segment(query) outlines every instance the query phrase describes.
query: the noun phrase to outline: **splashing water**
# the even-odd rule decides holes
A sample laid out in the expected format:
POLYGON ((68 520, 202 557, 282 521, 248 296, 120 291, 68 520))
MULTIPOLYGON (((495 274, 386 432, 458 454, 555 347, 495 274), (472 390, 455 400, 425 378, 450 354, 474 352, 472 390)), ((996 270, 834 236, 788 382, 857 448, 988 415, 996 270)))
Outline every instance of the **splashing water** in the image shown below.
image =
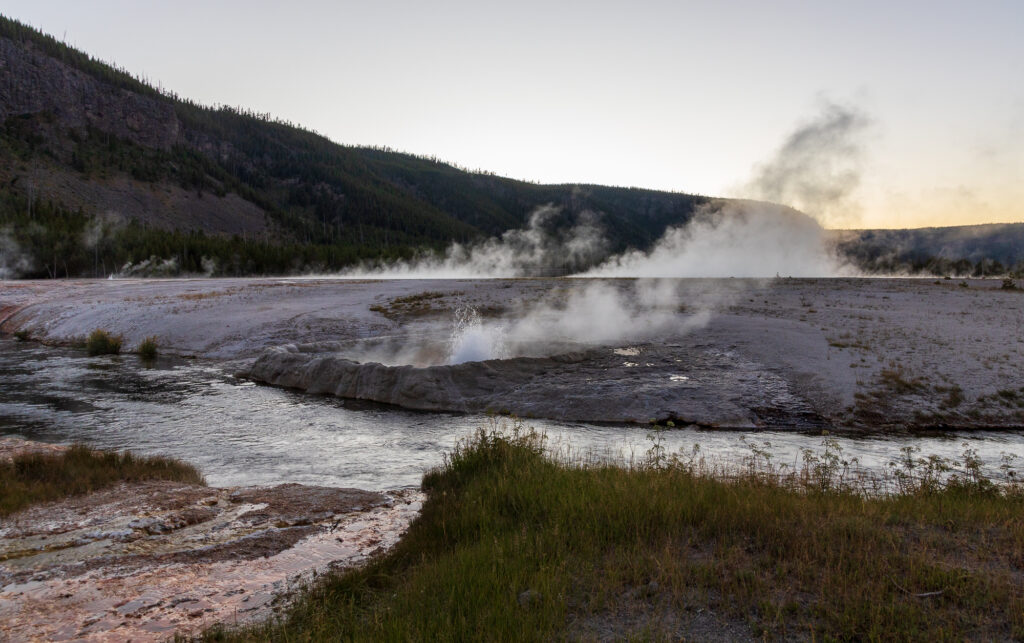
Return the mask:
POLYGON ((457 309, 455 316, 455 322, 449 348, 448 364, 459 364, 467 362, 504 358, 505 351, 502 328, 489 325, 484 325, 477 311, 471 307, 457 309))

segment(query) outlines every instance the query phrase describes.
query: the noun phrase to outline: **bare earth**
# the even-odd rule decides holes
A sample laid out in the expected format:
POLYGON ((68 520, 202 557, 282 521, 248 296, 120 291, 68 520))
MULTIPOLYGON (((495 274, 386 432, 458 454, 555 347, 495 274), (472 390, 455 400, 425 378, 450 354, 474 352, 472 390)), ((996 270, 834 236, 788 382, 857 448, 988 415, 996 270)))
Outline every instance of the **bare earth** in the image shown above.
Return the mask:
MULTIPOLYGON (((442 354, 450 338, 455 311, 470 305, 488 320, 514 319, 539 302, 551 302, 594 281, 581 279, 369 281, 273 279, 23 282, 0 284, 0 331, 24 329, 45 342, 68 343, 97 328, 123 334, 130 350, 146 336, 157 335, 162 350, 218 360, 262 382, 431 410, 506 412, 528 417, 647 423, 652 419, 722 427, 869 429, 1023 427, 1024 419, 1024 291, 1000 289, 1000 280, 851 279, 683 280, 678 283, 682 305, 678 324, 653 335, 600 343, 581 341, 535 355, 458 365, 383 366, 370 363, 360 342, 377 341, 421 346, 421 352, 442 354), (711 314, 706 324, 691 328, 695 312, 711 314)), ((631 289, 633 280, 611 280, 613 287, 631 289)))
MULTIPOLYGON (((423 498, 416 490, 382 493, 297 485, 226 489, 156 481, 116 487, 54 503, 35 506, 0 520, 0 640, 60 640, 141 641, 164 640, 174 634, 193 635, 215 623, 238 623, 265 618, 285 604, 288 592, 310 581, 314 575, 359 564, 393 546, 417 514, 423 498)), ((5 439, 9 452, 39 451, 39 444, 5 439)))

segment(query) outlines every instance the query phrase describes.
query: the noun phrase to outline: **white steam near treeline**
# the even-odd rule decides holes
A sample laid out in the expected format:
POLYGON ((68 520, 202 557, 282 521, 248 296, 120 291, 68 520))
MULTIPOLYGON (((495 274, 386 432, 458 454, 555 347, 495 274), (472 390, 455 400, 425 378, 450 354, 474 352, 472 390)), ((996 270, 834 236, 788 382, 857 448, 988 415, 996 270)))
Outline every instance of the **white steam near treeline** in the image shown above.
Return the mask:
POLYGON ((9 229, 0 229, 0 280, 13 279, 32 269, 32 258, 22 250, 9 229))
POLYGON ((621 345, 667 334, 677 337, 706 324, 713 313, 732 300, 733 291, 713 285, 695 299, 692 287, 684 293, 678 277, 830 277, 852 272, 838 257, 821 222, 835 223, 854 212, 850 198, 859 181, 860 139, 869 121, 855 110, 828 103, 818 116, 794 131, 770 160, 759 166, 744 192, 757 200, 714 200, 699 209, 686 224, 670 227, 651 248, 609 255, 599 216, 588 211, 578 217, 574 226, 557 231, 549 225, 560 213, 552 204, 531 213, 526 227, 476 245, 452 245, 443 257, 392 264, 373 271, 356 271, 351 275, 399 278, 470 278, 542 276, 557 268, 576 276, 637 278, 630 282, 579 281, 504 319, 484 320, 470 310, 458 314, 444 359, 449 364, 550 353, 551 346, 594 345, 621 345), (799 207, 804 213, 779 202, 799 207))
POLYGON ((669 227, 651 248, 610 256, 598 214, 586 211, 577 216, 575 224, 566 229, 551 226, 561 211, 549 203, 530 214, 526 227, 473 245, 452 244, 444 255, 349 271, 346 276, 397 278, 489 278, 564 275, 603 277, 668 278, 699 277, 829 277, 854 273, 838 256, 822 225, 848 224, 857 212, 852 196, 860 181, 860 166, 863 153, 862 136, 871 121, 856 109, 827 102, 818 115, 792 132, 770 160, 758 166, 742 191, 753 200, 714 200, 699 209, 686 224, 669 227))
POLYGON ((556 220, 561 214, 561 209, 549 204, 537 208, 530 214, 525 228, 506 231, 501 236, 470 244, 452 243, 442 256, 429 256, 409 261, 399 261, 376 267, 362 267, 346 272, 346 276, 360 277, 367 276, 383 278, 435 278, 439 279, 543 276, 570 271, 576 272, 593 265, 607 255, 608 243, 596 214, 585 210, 569 228, 559 227, 556 220))
POLYGON ((842 226, 847 227, 859 217, 858 207, 852 197, 861 180, 863 153, 863 135, 871 124, 869 117, 855 107, 826 103, 818 115, 791 133, 777 152, 769 161, 759 166, 743 191, 751 197, 777 203, 782 203, 807 213, 823 225, 831 227, 842 226))

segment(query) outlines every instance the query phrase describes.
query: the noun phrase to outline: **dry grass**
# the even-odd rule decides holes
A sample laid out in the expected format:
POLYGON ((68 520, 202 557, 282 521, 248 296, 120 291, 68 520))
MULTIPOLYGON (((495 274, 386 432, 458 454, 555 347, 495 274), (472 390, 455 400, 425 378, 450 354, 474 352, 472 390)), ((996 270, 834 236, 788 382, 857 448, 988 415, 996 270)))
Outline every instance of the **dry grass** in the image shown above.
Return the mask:
POLYGON ((152 360, 156 358, 158 353, 158 345, 156 336, 151 336, 144 339, 138 346, 137 351, 140 357, 145 360, 152 360))
POLYGON ((97 329, 92 332, 85 341, 85 349, 90 356, 106 355, 111 354, 119 354, 123 343, 122 337, 118 335, 113 335, 101 329, 97 329))
POLYGON ((393 298, 385 305, 376 304, 369 307, 370 311, 376 312, 392 320, 422 317, 439 314, 449 310, 439 305, 445 299, 462 295, 459 291, 446 293, 433 291, 427 291, 421 293, 393 298))
POLYGON ((127 452, 122 453, 98 451, 79 445, 58 454, 28 454, 16 456, 10 462, 0 462, 0 516, 9 515, 30 505, 88 493, 122 482, 133 482, 156 479, 177 481, 195 484, 204 484, 201 474, 192 466, 173 459, 158 457, 140 457, 127 452))
POLYGON ((595 637, 655 639, 701 638, 709 612, 733 631, 763 639, 850 640, 1002 640, 1024 637, 1024 497, 1016 488, 1003 490, 977 475, 977 461, 966 456, 964 473, 948 478, 911 453, 894 479, 899 491, 872 497, 840 482, 844 466, 833 451, 807 459, 802 470, 783 475, 761 465, 722 480, 688 461, 667 457, 654 446, 646 463, 630 468, 550 461, 535 434, 481 434, 452 453, 443 468, 423 478, 430 499, 404 539, 389 555, 360 570, 324 578, 300 596, 283 620, 236 631, 210 630, 207 640, 545 640, 595 637))

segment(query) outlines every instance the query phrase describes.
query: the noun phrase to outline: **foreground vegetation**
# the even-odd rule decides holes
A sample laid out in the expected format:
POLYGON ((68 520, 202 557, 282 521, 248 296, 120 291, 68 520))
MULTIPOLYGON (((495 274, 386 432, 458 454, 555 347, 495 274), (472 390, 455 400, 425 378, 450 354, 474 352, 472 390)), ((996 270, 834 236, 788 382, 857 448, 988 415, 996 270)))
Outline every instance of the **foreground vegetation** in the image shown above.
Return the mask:
POLYGON ((998 487, 979 475, 977 460, 968 452, 959 474, 932 459, 914 458, 911 450, 891 481, 899 491, 870 495, 852 481, 833 443, 822 456, 808 454, 801 470, 786 472, 759 465, 721 477, 699 460, 666 457, 656 442, 645 463, 630 468, 551 461, 536 434, 518 432, 508 436, 482 433, 452 454, 442 469, 426 476, 422 484, 430 495, 419 518, 392 552, 363 569, 321 579, 299 597, 283 620, 239 630, 211 629, 206 640, 538 640, 569 638, 701 638, 716 636, 841 640, 986 640, 1024 637, 1024 586, 1019 582, 1024 562, 1024 497, 1016 487, 998 487))
POLYGON ((27 454, 16 456, 10 461, 0 461, 0 516, 6 516, 35 504, 93 492, 121 482, 136 482, 148 480, 168 480, 194 484, 204 484, 201 474, 191 465, 172 459, 160 457, 141 457, 128 452, 119 453, 95 450, 79 445, 57 454, 27 454))

